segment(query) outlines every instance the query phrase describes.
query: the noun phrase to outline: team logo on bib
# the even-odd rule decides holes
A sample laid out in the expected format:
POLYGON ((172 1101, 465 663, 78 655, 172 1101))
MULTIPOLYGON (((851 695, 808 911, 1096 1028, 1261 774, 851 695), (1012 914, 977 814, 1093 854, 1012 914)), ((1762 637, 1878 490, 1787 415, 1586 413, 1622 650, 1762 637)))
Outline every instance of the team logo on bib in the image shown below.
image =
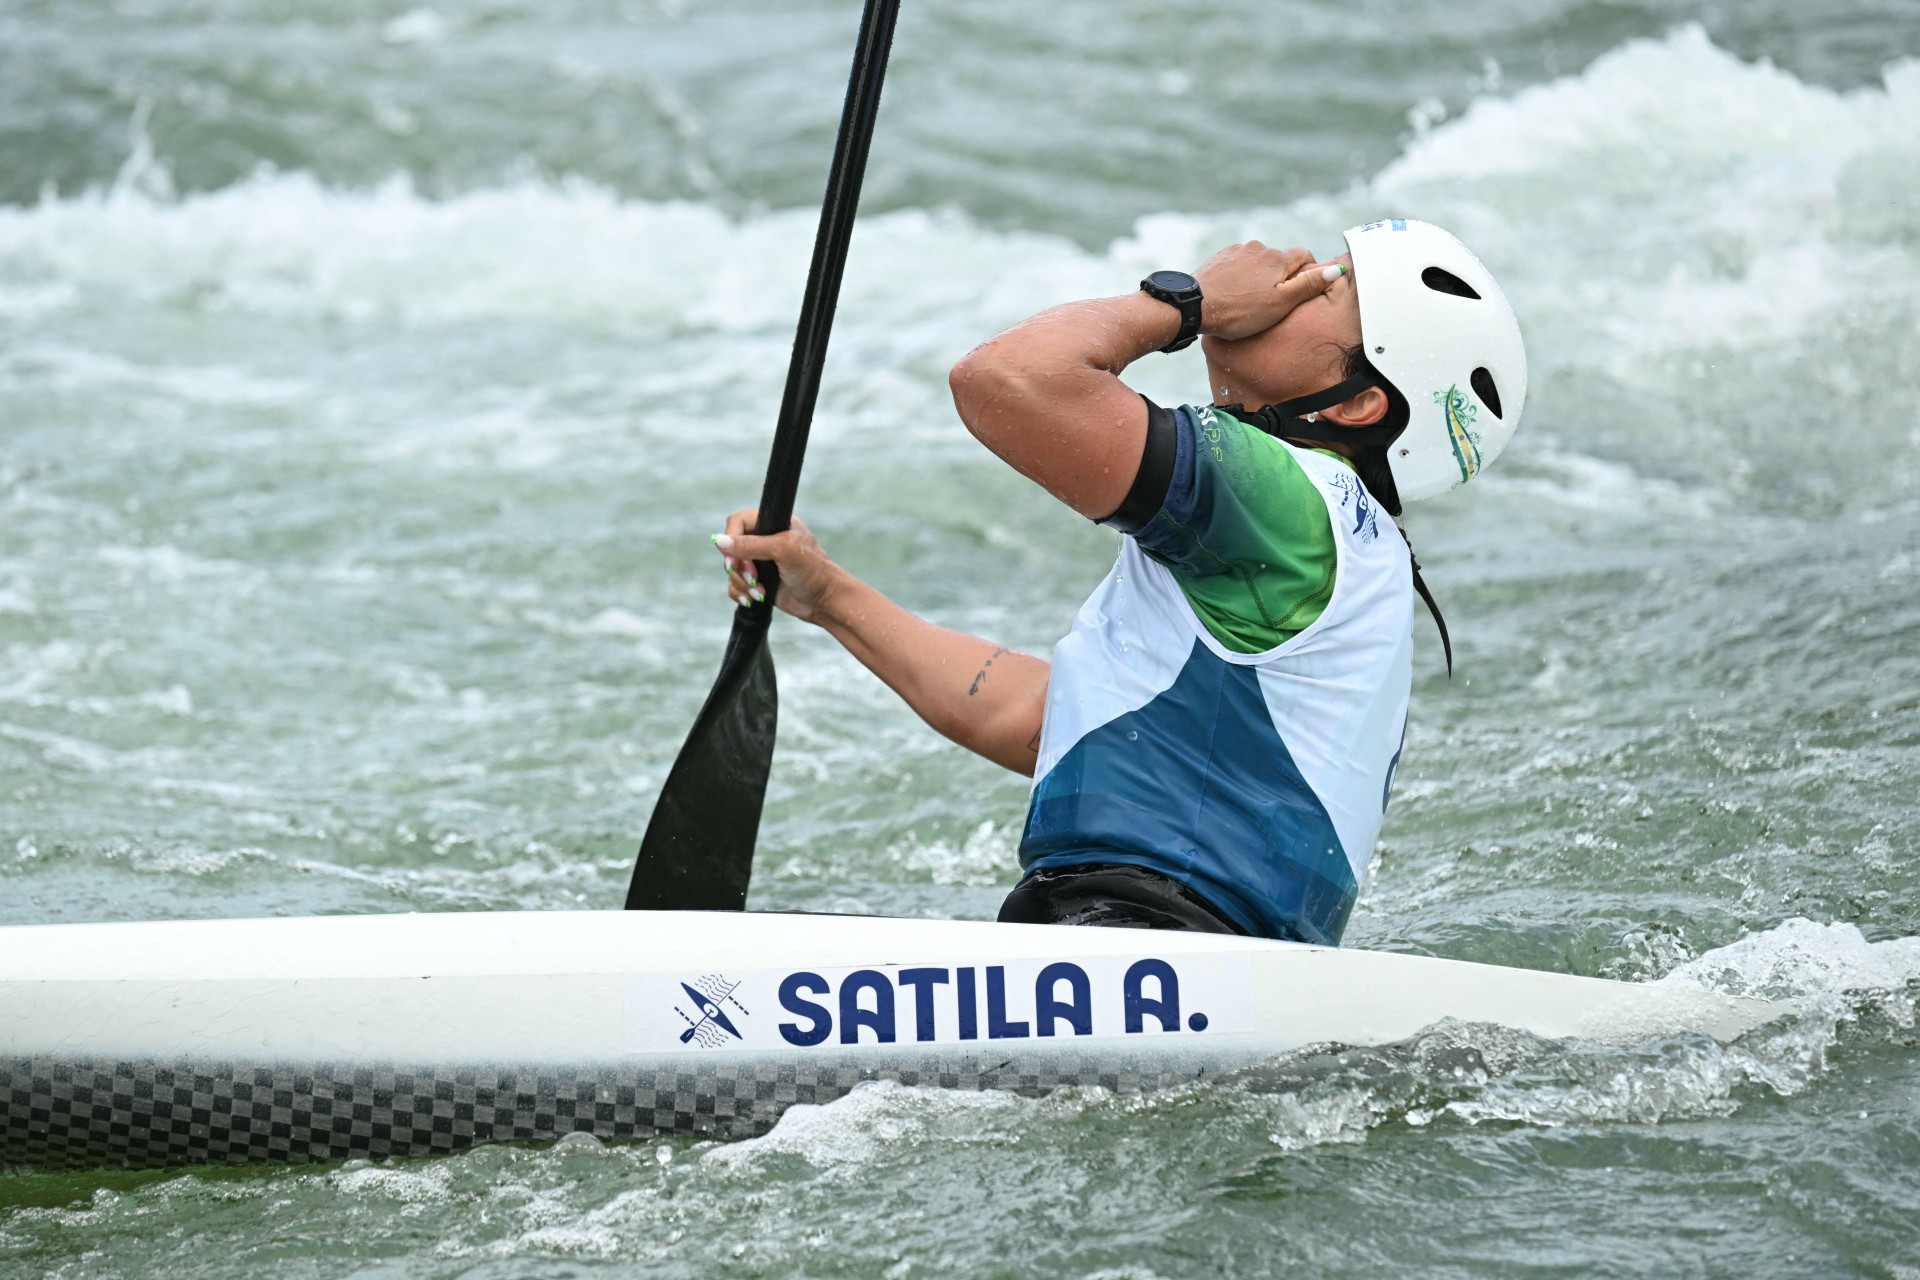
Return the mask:
POLYGON ((1332 477, 1330 483, 1340 493, 1340 505, 1353 511, 1353 523, 1351 532, 1363 542, 1370 542, 1379 536, 1373 502, 1370 494, 1357 476, 1343 470, 1332 477))

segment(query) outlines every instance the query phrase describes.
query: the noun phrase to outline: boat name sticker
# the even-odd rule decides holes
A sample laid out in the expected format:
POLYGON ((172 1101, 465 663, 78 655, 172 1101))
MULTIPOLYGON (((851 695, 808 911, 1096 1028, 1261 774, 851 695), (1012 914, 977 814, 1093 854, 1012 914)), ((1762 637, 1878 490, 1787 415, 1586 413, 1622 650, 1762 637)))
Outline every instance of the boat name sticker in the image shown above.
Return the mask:
POLYGON ((1250 957, 1228 953, 1161 958, 1120 956, 957 963, 636 976, 627 980, 625 1045, 629 1052, 766 1051, 903 1043, 943 1044, 1053 1037, 1213 1036, 1253 1031, 1250 957))

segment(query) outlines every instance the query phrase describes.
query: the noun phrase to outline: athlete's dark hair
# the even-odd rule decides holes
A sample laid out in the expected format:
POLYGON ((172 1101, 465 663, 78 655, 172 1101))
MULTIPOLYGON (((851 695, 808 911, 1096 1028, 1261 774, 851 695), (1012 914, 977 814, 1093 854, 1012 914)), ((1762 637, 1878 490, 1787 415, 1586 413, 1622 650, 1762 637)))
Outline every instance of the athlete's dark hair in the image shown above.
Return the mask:
MULTIPOLYGON (((1402 515, 1402 505, 1391 471, 1388 450, 1394 446, 1361 446, 1354 461, 1354 469, 1369 493, 1393 518, 1402 515)), ((1350 378, 1364 374, 1373 377, 1388 397, 1388 410, 1376 425, 1404 429, 1410 418, 1410 407, 1403 394, 1380 374, 1367 358, 1363 345, 1357 344, 1345 350, 1345 376, 1350 378)), ((1451 642, 1444 619, 1430 590, 1425 583, 1405 528, 1399 529, 1407 545, 1414 589, 1426 604, 1441 636, 1449 677, 1452 673, 1451 642)))
MULTIPOLYGON (((1361 446, 1354 461, 1355 470, 1365 487, 1390 515, 1397 517, 1402 514, 1402 506, 1389 464, 1388 446, 1361 446)), ((1344 351, 1344 377, 1351 378, 1364 375, 1375 379, 1388 398, 1388 409, 1376 425, 1404 429, 1410 418, 1410 407, 1404 395, 1376 369, 1366 355, 1364 344, 1355 344, 1344 351)))

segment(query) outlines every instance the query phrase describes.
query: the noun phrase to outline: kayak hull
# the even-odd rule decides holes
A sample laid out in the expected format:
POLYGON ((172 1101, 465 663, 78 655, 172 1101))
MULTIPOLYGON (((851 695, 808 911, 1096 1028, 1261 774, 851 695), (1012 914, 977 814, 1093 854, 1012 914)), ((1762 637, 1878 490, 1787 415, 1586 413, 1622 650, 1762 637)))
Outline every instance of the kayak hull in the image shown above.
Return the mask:
POLYGON ((741 1138, 765 1134, 791 1104, 831 1102, 864 1080, 881 1079, 952 1089, 1002 1089, 1037 1095, 1068 1085, 1097 1085, 1117 1091, 1139 1091, 1207 1074, 1205 1064, 1186 1071, 1095 1056, 1020 1055, 1021 1060, 986 1061, 982 1055, 895 1054, 866 1051, 798 1063, 764 1059, 675 1064, 399 1067, 350 1061, 279 1065, 255 1062, 160 1063, 50 1058, 0 1060, 0 1096, 6 1096, 4 1160, 40 1166, 159 1167, 173 1165, 316 1161, 444 1154, 491 1142, 552 1140, 571 1132, 587 1132, 604 1141, 671 1136, 741 1138))
POLYGON ((413 1156, 586 1132, 607 1141, 667 1134, 735 1139, 765 1133, 792 1104, 830 1102, 865 1080, 1037 1094, 1076 1084, 1129 1092, 1220 1075, 1311 1044, 1389 1045, 1443 1020, 1504 1025, 1542 1037, 1636 1043, 1680 1033, 1728 1039, 1787 1010, 1764 1001, 1428 958, 1208 935, 772 913, 571 912, 457 914, 12 927, 0 929, 0 1161, 38 1165, 139 1166, 413 1156))

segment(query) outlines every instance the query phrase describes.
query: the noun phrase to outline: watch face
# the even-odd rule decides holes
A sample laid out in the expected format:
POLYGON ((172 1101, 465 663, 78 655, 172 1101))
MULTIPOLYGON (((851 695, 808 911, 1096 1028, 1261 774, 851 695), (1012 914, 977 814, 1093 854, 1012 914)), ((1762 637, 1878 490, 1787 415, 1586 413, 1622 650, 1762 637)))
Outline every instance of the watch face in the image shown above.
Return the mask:
POLYGON ((1155 287, 1171 293, 1184 293, 1199 289, 1197 280, 1187 273, 1168 270, 1152 272, 1147 278, 1155 287))

